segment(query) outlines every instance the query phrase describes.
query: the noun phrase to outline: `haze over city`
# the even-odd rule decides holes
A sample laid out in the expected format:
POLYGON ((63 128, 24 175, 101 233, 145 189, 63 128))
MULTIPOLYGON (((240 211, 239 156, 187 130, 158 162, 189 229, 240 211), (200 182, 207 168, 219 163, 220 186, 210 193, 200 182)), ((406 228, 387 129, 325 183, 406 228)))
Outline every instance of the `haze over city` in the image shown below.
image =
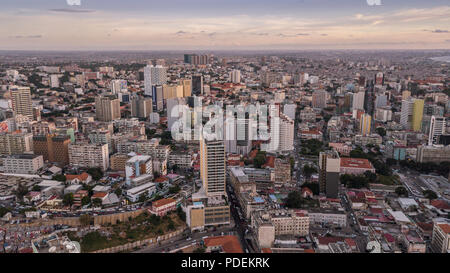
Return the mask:
POLYGON ((275 50, 324 49, 450 49, 450 9, 448 0, 382 0, 380 5, 369 5, 370 1, 362 0, 282 0, 278 1, 256 0, 241 1, 235 0, 220 0, 210 1, 204 0, 130 1, 114 0, 110 1, 90 0, 80 1, 82 5, 68 5, 66 0, 44 0, 40 1, 14 0, 2 0, 0 15, 0 50, 184 50, 197 49, 220 50, 275 50))

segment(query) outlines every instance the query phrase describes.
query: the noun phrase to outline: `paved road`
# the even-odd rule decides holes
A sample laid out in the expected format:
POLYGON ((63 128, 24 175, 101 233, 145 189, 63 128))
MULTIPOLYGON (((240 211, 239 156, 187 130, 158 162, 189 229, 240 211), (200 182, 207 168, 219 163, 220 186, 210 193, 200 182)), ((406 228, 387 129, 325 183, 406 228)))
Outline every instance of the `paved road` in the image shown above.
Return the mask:
POLYGON ((230 234, 230 232, 234 233, 234 229, 230 227, 223 227, 216 230, 217 231, 205 232, 195 232, 189 235, 179 235, 168 240, 161 242, 162 243, 143 248, 133 252, 136 253, 153 253, 172 252, 183 247, 201 242, 204 237, 220 236, 223 232, 223 235, 230 234), (191 239, 187 240, 189 236, 191 239))

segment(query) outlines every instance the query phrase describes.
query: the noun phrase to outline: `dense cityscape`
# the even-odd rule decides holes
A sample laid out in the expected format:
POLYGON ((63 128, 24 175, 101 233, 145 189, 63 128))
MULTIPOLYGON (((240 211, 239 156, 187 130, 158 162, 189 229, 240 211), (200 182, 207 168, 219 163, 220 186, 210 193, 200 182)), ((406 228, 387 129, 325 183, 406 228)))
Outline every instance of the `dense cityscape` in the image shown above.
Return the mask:
MULTIPOLYGON (((256 272, 281 271, 284 266, 302 270, 305 265, 328 266, 334 271, 360 261, 365 266, 397 265, 404 271, 418 264, 410 253, 437 260, 450 252, 450 6, 448 0, 212 0, 123 1, 76 0, 43 0, 35 1, 0 1, 0 253, 7 265, 64 270, 81 266, 131 270, 142 262, 143 268, 152 270, 160 266, 167 272, 256 272), (75 265, 71 259, 72 254, 83 262, 75 265), (383 253, 382 262, 371 258, 383 253)), ((444 264, 443 259, 426 264, 444 264)))
POLYGON ((171 52, 48 53, 2 52, 0 56, 0 118, 0 179, 1 253, 83 252, 196 253, 206 252, 243 253, 344 253, 367 252, 400 253, 445 253, 449 250, 450 136, 447 125, 450 102, 448 51, 306 51, 302 52, 205 52, 193 53, 171 52), (211 105, 223 110, 231 106, 244 106, 269 104, 268 137, 261 137, 263 124, 252 113, 232 115, 224 120, 222 137, 195 139, 195 121, 183 133, 184 138, 175 140, 176 123, 182 120, 198 120, 204 132, 213 115, 207 110, 211 105))

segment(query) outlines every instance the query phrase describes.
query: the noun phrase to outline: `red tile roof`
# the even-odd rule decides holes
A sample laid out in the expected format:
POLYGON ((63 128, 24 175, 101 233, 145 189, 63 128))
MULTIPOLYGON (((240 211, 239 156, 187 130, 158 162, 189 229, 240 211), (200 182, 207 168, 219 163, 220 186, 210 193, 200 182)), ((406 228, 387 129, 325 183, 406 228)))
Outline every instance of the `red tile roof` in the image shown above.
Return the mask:
POLYGON ((340 165, 341 167, 350 168, 356 168, 373 169, 373 167, 369 160, 368 159, 354 158, 348 158, 342 157, 340 161, 340 165))
POLYGON ((75 179, 79 179, 81 181, 86 181, 88 179, 89 175, 89 174, 85 172, 79 175, 71 175, 67 174, 65 175, 67 180, 70 181, 75 179))
POLYGON ((238 239, 237 236, 231 235, 224 235, 226 236, 221 236, 205 238, 204 241, 206 247, 222 246, 223 249, 225 253, 243 253, 243 251, 238 239))
POLYGON ((165 199, 161 199, 153 202, 152 205, 154 207, 159 207, 172 203, 176 202, 177 201, 171 198, 167 198, 165 199))

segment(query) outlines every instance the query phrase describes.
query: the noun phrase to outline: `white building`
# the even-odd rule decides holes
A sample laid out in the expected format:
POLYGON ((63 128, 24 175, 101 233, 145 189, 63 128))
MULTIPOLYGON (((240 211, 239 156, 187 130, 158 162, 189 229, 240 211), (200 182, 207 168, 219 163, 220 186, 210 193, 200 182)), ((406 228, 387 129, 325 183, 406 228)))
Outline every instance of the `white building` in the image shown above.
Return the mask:
POLYGON ((127 92, 128 90, 127 85, 127 81, 125 80, 112 80, 111 83, 111 91, 113 94, 117 94, 123 92, 127 92))
POLYGON ((445 131, 446 122, 444 117, 438 117, 433 115, 431 118, 430 127, 429 137, 428 141, 428 145, 438 144, 437 141, 438 136, 442 135, 445 131))
POLYGON ((44 164, 43 157, 44 156, 40 155, 22 154, 24 155, 12 155, 5 158, 3 162, 4 166, 5 173, 28 174, 36 174, 39 169, 43 168, 44 164))
POLYGON ((130 189, 126 191, 126 195, 131 202, 135 202, 139 200, 140 196, 144 194, 148 197, 152 197, 151 196, 156 193, 156 184, 151 182, 144 184, 130 189))
POLYGON ((144 79, 145 95, 150 96, 152 96, 152 87, 155 85, 163 85, 167 83, 167 68, 160 65, 152 66, 154 65, 147 65, 144 69, 144 79))
POLYGON ((79 144, 69 144, 69 161, 71 165, 78 167, 87 167, 85 168, 99 167, 104 171, 109 168, 109 153, 108 144, 93 144, 81 143, 79 144))
POLYGON ((361 92, 354 93, 353 96, 353 101, 352 110, 362 110, 364 109, 364 105, 365 93, 364 91, 359 91, 361 92))
POLYGON ((230 79, 232 83, 236 83, 236 84, 241 82, 241 72, 238 70, 235 69, 230 72, 230 79))

